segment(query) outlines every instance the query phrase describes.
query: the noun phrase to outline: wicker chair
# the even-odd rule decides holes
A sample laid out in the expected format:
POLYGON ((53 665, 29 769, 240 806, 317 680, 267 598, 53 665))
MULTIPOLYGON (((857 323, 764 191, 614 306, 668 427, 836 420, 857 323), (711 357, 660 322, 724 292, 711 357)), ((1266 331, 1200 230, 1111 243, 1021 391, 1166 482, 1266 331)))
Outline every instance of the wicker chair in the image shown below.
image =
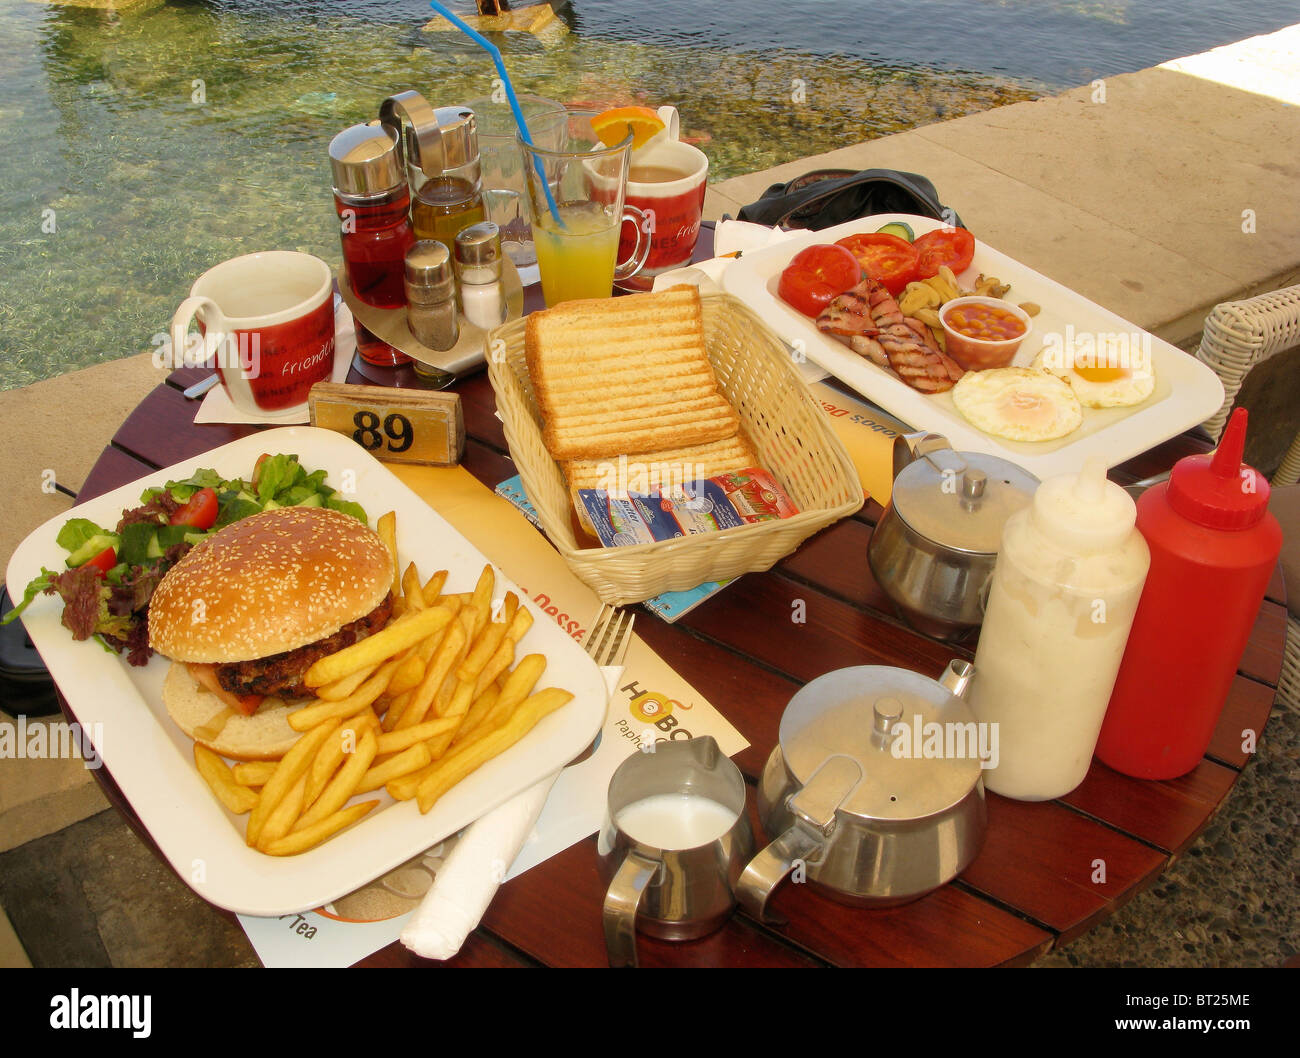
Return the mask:
MULTIPOLYGON (((1225 403, 1204 425, 1216 441, 1220 437, 1245 377, 1253 367, 1278 353, 1300 344, 1300 284, 1242 301, 1222 303, 1216 306, 1207 317, 1201 343, 1195 355, 1219 376, 1225 388, 1225 403)), ((1274 486, 1296 484, 1300 477, 1300 435, 1299 431, 1271 482, 1274 486)))
MULTIPOLYGON (((1216 440, 1220 437, 1246 375, 1256 365, 1276 354, 1300 344, 1300 284, 1245 300, 1218 304, 1207 317, 1201 343, 1195 355, 1217 373, 1225 387, 1225 401, 1220 410, 1206 422, 1205 426, 1216 440)), ((1295 616, 1300 610, 1300 583, 1287 583, 1290 606, 1287 641, 1278 693, 1281 700, 1293 709, 1300 709, 1300 620, 1295 616)), ((1270 482, 1274 487, 1295 485, 1300 478, 1300 431, 1270 482)), ((1300 532, 1300 526, 1283 525, 1284 535, 1300 532)))

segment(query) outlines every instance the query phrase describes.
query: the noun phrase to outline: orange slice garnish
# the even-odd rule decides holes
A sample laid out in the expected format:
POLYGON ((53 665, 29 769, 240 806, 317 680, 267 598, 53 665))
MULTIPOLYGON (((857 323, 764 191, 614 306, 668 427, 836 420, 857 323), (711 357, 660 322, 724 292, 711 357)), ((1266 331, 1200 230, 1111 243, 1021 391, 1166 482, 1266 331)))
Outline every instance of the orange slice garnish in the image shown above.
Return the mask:
POLYGON ((592 130, 606 146, 618 146, 631 131, 633 136, 632 149, 641 148, 648 140, 666 126, 655 110, 640 106, 624 106, 605 111, 591 119, 592 130))

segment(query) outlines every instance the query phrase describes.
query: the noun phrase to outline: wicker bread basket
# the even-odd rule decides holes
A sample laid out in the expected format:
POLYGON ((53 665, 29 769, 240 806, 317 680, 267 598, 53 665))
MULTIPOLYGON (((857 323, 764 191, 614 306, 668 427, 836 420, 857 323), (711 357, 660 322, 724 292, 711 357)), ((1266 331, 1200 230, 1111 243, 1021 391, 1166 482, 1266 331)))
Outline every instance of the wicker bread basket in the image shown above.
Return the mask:
POLYGON ((791 518, 761 522, 703 535, 629 546, 579 548, 570 517, 571 498, 561 471, 543 444, 539 415, 525 357, 525 319, 514 320, 492 332, 488 367, 507 441, 529 498, 548 537, 577 576, 609 604, 622 605, 771 567, 813 533, 860 508, 865 498, 852 461, 809 394, 780 339, 742 302, 726 294, 701 295, 706 350, 723 393, 736 410, 762 467, 771 472, 801 512, 791 518))

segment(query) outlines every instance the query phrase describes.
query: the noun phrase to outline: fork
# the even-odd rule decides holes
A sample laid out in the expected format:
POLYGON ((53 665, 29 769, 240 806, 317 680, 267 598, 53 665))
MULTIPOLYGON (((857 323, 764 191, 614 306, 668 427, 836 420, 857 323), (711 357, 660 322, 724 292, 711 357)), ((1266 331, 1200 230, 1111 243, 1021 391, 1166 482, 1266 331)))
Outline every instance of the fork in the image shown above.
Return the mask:
MULTIPOLYGON (((590 624, 583 645, 584 649, 600 668, 606 684, 607 696, 612 698, 623 672, 623 664, 630 641, 635 615, 632 611, 603 604, 590 624)), ((588 759, 595 750, 600 738, 599 732, 590 745, 566 766, 571 767, 588 759)))
POLYGON ((635 613, 629 610, 602 604, 591 624, 584 642, 584 648, 600 668, 622 667, 630 641, 635 613))

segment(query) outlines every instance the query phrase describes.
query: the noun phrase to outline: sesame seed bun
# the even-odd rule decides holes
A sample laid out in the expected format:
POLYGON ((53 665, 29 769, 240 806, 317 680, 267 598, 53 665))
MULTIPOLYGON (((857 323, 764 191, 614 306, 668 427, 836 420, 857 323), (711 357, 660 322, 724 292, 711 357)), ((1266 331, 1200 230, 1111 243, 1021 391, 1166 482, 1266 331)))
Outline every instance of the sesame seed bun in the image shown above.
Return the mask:
POLYGON ((378 535, 352 516, 320 507, 287 507, 266 511, 234 523, 193 548, 162 578, 149 605, 149 637, 152 648, 175 661, 205 663, 244 662, 294 650, 338 632, 342 627, 369 614, 387 598, 393 577, 389 553, 378 535))

